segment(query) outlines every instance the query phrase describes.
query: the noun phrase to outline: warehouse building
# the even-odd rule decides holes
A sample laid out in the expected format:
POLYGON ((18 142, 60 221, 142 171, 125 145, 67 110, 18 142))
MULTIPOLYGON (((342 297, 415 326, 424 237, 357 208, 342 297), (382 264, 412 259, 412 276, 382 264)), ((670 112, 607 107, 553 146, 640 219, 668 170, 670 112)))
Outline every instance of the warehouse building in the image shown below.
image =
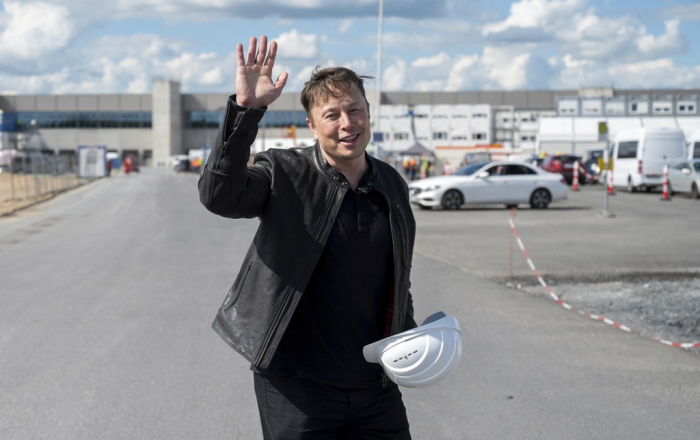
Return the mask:
MULTIPOLYGON (((617 90, 610 88, 588 88, 577 90, 420 92, 383 92, 379 112, 372 112, 374 137, 382 152, 397 154, 419 143, 440 157, 462 157, 467 151, 488 149, 503 154, 538 154, 542 151, 561 151, 582 154, 588 149, 597 148, 616 130, 629 126, 678 126, 689 133, 700 128, 698 90, 617 90), (610 132, 600 133, 600 122, 606 122, 610 132)), ((178 81, 155 80, 151 94, 49 95, 0 95, 0 122, 3 149, 23 149, 40 143, 40 148, 64 154, 73 154, 78 146, 89 145, 103 146, 124 156, 132 154, 146 164, 163 164, 169 157, 212 144, 222 123, 228 94, 181 93, 178 81)), ((314 141, 305 121, 306 115, 299 101, 299 92, 285 93, 271 106, 263 119, 254 150, 308 144, 314 141)), ((376 101, 370 89, 367 97, 370 104, 376 101)))

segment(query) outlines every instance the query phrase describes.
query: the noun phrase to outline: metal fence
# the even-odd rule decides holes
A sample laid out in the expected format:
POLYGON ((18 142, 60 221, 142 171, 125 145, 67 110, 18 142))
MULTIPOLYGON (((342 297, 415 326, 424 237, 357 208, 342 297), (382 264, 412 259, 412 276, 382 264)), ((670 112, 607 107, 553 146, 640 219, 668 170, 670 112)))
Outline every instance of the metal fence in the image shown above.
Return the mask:
POLYGON ((0 203, 38 198, 64 191, 80 184, 80 180, 77 175, 77 157, 73 155, 60 155, 44 150, 6 150, 0 150, 0 203))

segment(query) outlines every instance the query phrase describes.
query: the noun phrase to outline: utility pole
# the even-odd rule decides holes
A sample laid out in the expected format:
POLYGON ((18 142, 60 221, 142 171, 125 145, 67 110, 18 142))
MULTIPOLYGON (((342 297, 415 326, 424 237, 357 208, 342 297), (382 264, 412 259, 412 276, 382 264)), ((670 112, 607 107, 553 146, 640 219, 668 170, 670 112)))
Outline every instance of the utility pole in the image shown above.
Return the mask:
POLYGON ((375 102, 374 117, 375 125, 374 123, 373 135, 375 150, 375 157, 379 159, 379 144, 374 133, 380 133, 380 116, 381 94, 382 68, 382 49, 383 5, 383 0, 379 0, 378 31, 378 37, 377 35, 378 43, 377 66, 377 81, 375 102))

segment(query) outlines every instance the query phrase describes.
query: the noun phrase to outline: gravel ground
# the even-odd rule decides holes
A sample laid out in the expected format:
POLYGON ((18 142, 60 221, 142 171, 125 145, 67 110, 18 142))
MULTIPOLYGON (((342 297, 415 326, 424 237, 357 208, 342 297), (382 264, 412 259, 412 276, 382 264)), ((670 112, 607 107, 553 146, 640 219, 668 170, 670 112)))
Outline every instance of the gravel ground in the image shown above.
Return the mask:
MULTIPOLYGON (((582 311, 602 316, 629 327, 648 337, 654 336, 674 342, 689 343, 700 341, 700 273, 684 273, 682 274, 665 274, 627 275, 617 279, 594 282, 586 280, 564 279, 559 280, 543 277, 554 293, 567 303, 582 311)), ((533 276, 531 280, 514 280, 513 284, 515 288, 534 296, 551 298, 533 276)), ((700 346, 691 350, 700 353, 700 346)))

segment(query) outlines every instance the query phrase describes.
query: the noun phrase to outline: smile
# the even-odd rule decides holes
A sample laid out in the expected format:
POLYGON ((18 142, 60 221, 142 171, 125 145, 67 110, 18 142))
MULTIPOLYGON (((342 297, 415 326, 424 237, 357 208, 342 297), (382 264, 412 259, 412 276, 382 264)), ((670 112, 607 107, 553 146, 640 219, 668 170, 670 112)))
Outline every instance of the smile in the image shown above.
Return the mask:
POLYGON ((341 142, 351 142, 355 140, 359 135, 357 134, 355 135, 343 138, 340 139, 341 142))

